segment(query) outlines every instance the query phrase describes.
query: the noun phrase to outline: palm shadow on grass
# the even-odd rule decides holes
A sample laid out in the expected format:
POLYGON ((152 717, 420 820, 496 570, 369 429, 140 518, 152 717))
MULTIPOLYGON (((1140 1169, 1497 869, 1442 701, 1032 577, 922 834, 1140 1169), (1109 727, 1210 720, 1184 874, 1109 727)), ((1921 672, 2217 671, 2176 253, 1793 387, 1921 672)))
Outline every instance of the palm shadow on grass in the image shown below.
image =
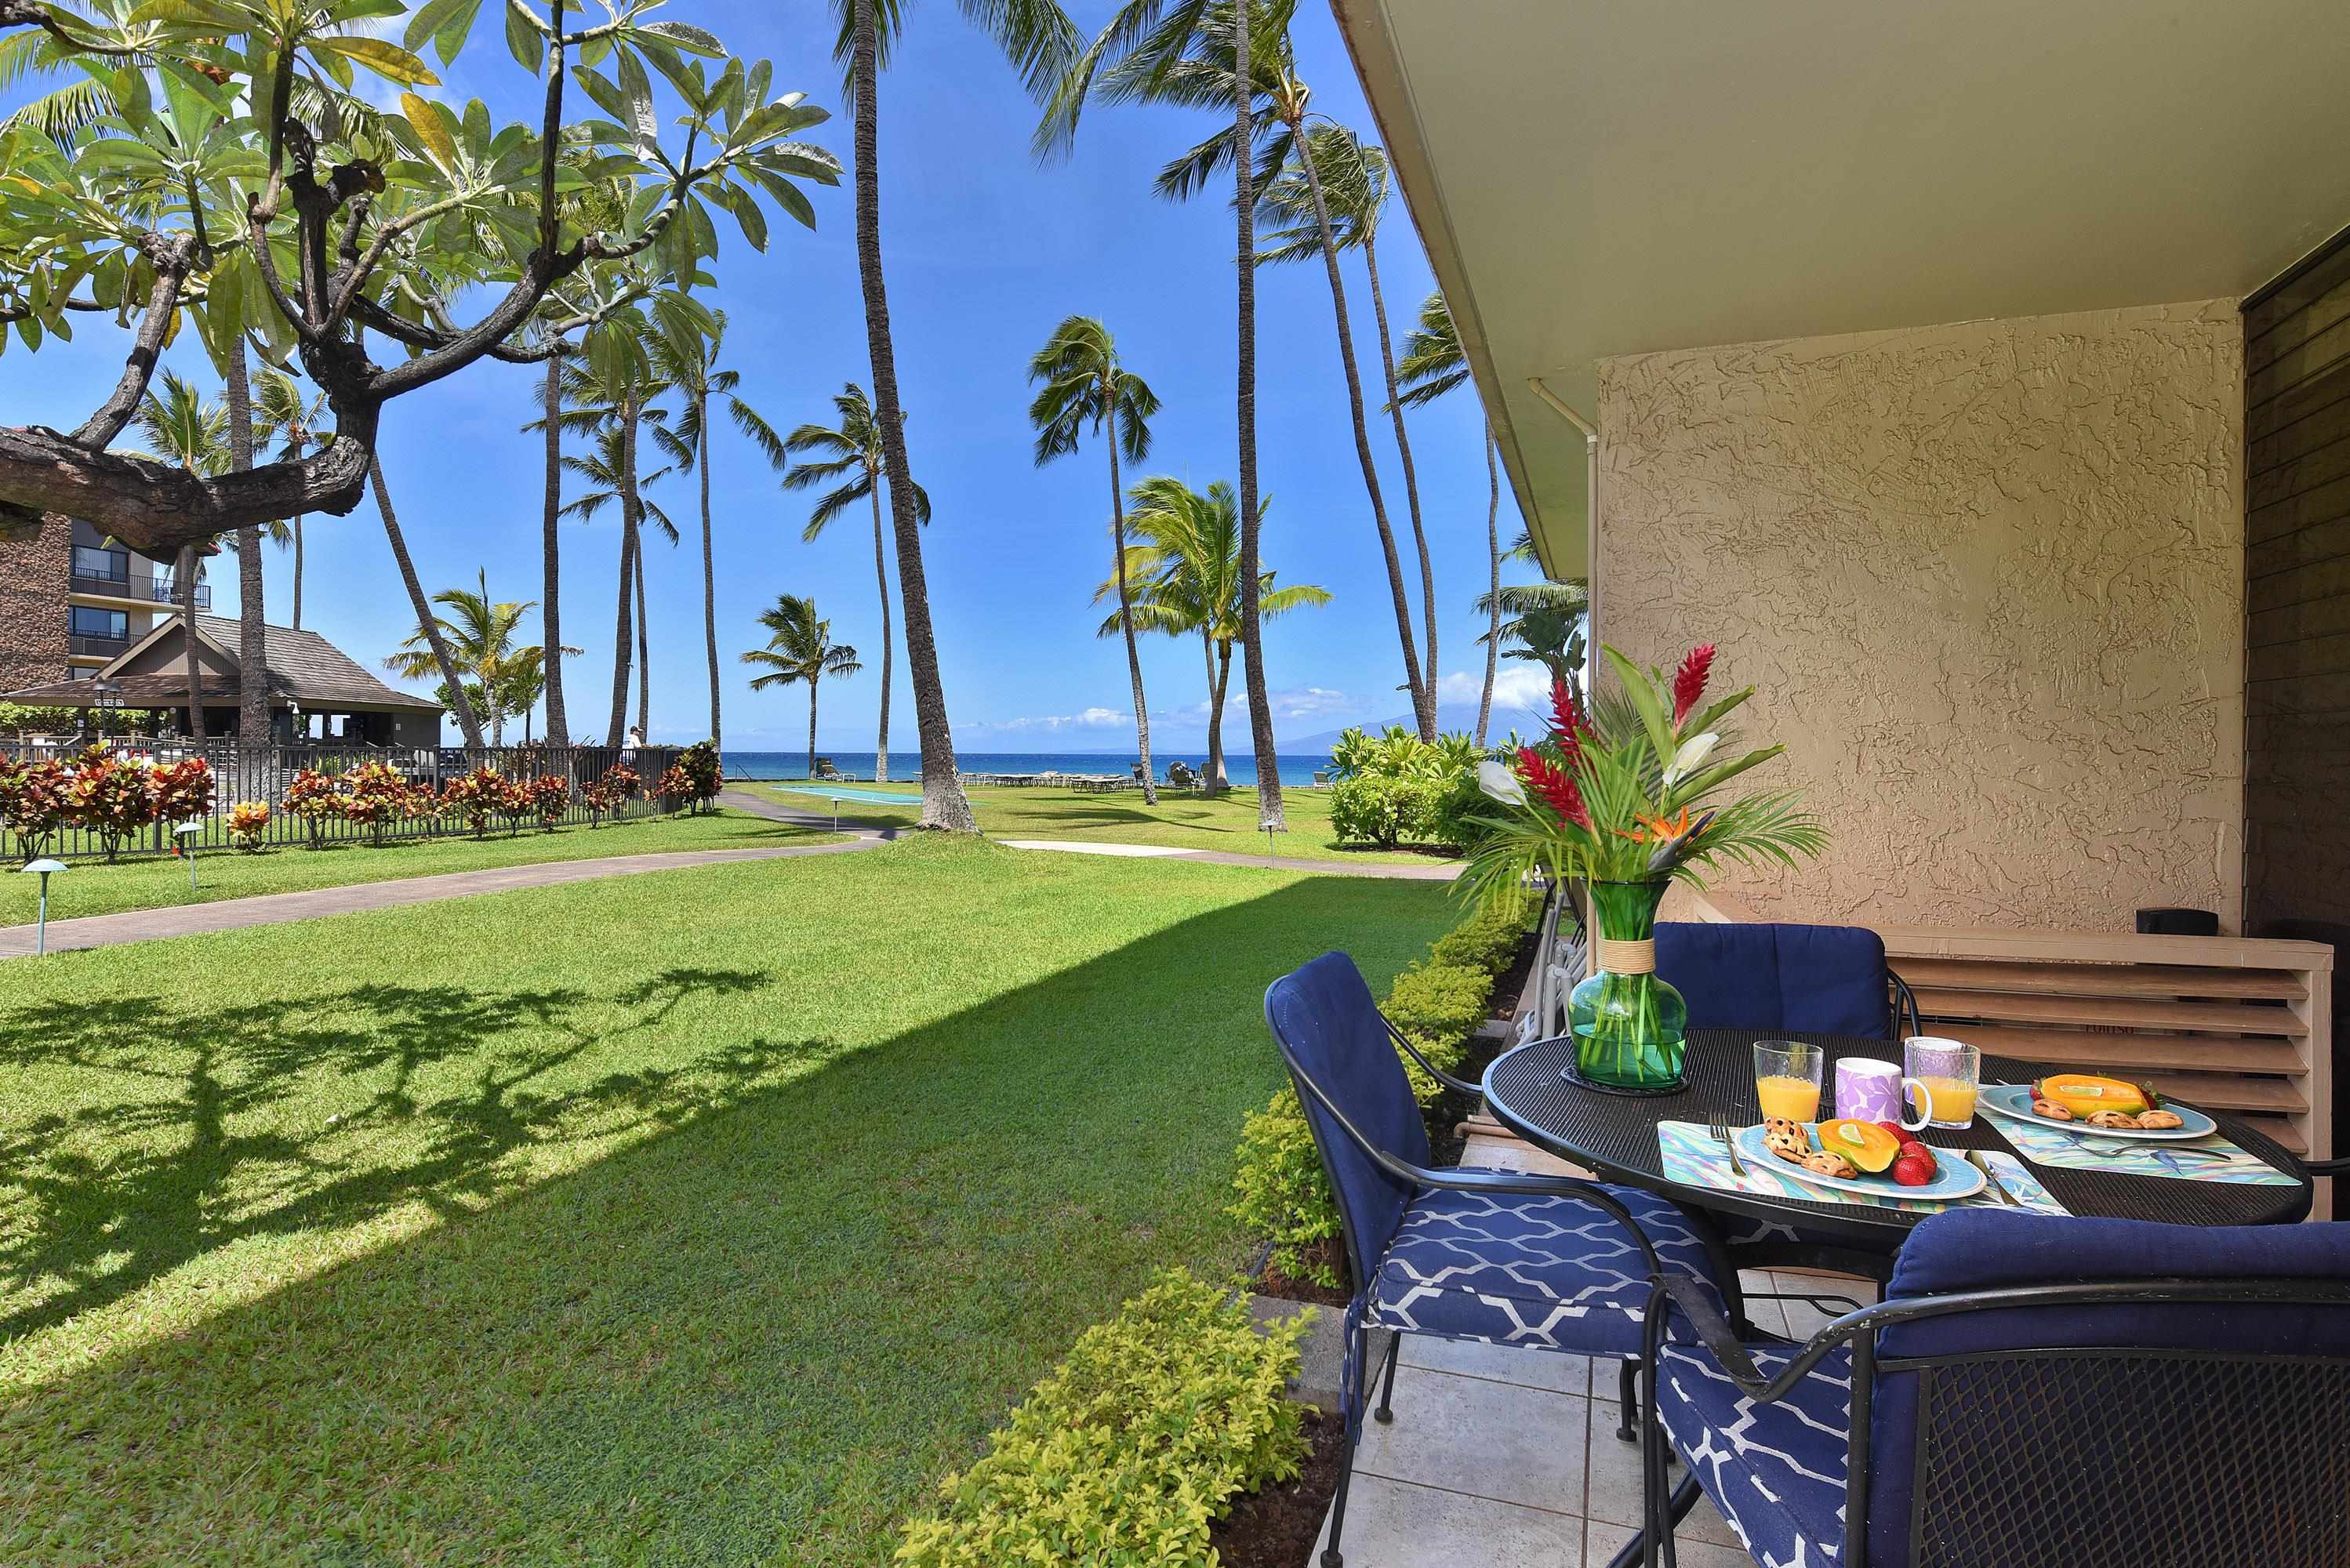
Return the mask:
MULTIPOLYGON (((720 1090, 682 1105, 655 1083, 603 1082, 593 1092, 648 1136, 574 1173, 522 1191, 499 1191, 486 1174, 501 1150, 547 1122, 504 1067, 495 1084, 454 1107, 432 1154, 387 1184, 344 1197, 431 1195, 451 1204, 442 1226, 130 1349, 0 1404, 0 1442, 42 1454, 38 1482, 0 1509, 0 1551, 10 1561, 879 1563, 897 1523, 983 1436, 1075 1336, 1168 1262, 1237 1263, 1242 1245, 1224 1213, 1233 1143, 1243 1114, 1262 1104, 1278 1079, 1259 1011, 1263 986, 1333 945, 1350 946, 1376 983, 1424 950, 1446 907, 1426 887, 1336 878, 1298 881, 1194 918, 847 1054, 825 1041, 783 1042, 754 1024, 696 1057, 720 1090), (722 1086, 797 1067, 799 1075, 729 1098, 722 1086)), ((561 1025, 579 999, 538 993, 373 995, 364 1005, 397 1026, 371 1046, 392 1061, 432 1052, 486 1019, 537 1015, 561 1025)), ((668 972, 621 998, 655 1031, 681 1002, 710 984, 751 988, 785 976, 668 972)), ((218 1049, 301 1054, 342 1048, 297 1018, 232 1043, 248 1021, 229 1009, 205 1024, 218 1049)), ((174 1194, 191 1172, 87 1173, 72 1188, 101 1220, 133 1210, 101 1192, 109 1179, 174 1194)), ((151 1216, 148 1272, 224 1238, 169 1235, 192 1207, 151 1216)), ((287 1195, 266 1222, 296 1225, 333 1211, 323 1192, 287 1195)))

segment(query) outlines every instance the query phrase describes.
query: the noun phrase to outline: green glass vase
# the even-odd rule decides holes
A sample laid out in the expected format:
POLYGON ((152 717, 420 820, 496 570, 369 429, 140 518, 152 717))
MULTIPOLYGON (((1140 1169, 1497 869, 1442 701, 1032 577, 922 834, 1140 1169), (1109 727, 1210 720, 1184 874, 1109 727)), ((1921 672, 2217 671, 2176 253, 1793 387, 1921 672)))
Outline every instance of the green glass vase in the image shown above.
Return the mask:
POLYGON ((1669 1095, 1687 1087, 1683 1068, 1687 1005, 1679 992, 1654 972, 1655 915, 1670 879, 1587 883, 1596 928, 1594 969, 1569 996, 1570 1026, 1577 1046, 1574 1075, 1590 1086, 1612 1092, 1638 1095, 1669 1095))

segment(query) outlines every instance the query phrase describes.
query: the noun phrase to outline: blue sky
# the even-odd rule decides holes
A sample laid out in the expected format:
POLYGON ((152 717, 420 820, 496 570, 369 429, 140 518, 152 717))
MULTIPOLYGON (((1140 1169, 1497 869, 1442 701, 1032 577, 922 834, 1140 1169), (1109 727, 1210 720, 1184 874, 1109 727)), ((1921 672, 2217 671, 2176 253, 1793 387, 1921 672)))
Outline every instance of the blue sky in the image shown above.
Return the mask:
MULTIPOLYGON (((1132 705, 1119 645, 1093 637, 1101 617, 1090 596, 1111 565, 1100 443, 1040 471, 1033 464, 1024 365, 1057 321, 1072 312, 1100 316, 1164 404, 1145 472, 1177 473, 1196 485, 1235 476, 1232 224, 1223 201, 1166 203, 1149 189, 1158 166, 1211 129, 1208 119, 1164 109, 1093 109, 1070 159, 1040 168, 1027 152, 1035 110, 1002 59, 948 0, 920 0, 880 92, 884 247, 912 467, 936 505, 924 549, 951 714, 959 750, 1125 750, 1132 745, 1132 705)), ((1270 625, 1266 637, 1278 733, 1300 736, 1406 711, 1392 609, 1348 425, 1328 291, 1318 265, 1260 273, 1259 437, 1269 567, 1332 590, 1334 603, 1270 625)), ((879 662, 869 523, 853 515, 804 545, 806 497, 783 493, 763 459, 727 432, 712 462, 726 740, 731 750, 803 746, 806 707, 800 689, 752 694, 735 653, 760 641, 754 618, 783 591, 811 595, 868 670, 824 689, 825 744, 869 749, 879 662)), ((536 414, 536 374, 487 361, 387 409, 380 455, 426 589, 471 583, 481 567, 496 598, 538 598, 543 448, 517 428, 536 414)), ((725 224, 713 300, 732 319, 726 347, 747 400, 779 428, 826 418, 844 381, 870 384, 854 254, 850 188, 814 191, 816 233, 774 214, 764 254, 725 224)), ((1486 483, 1475 394, 1466 389, 1410 419, 1438 586, 1444 698, 1473 703, 1483 660, 1471 599, 1483 587, 1486 483)), ((308 524, 305 623, 372 665, 413 628, 371 497, 349 516, 308 524)), ((654 738, 688 740, 707 728, 698 547, 654 544, 650 567, 654 738)), ((566 665, 573 729, 600 732, 608 698, 619 530, 612 516, 564 529, 564 640, 586 650, 566 665)), ((736 53, 774 59, 775 85, 841 109, 823 6, 681 0, 671 14, 712 26, 736 53)), ((120 335, 86 326, 74 345, 9 353, 0 369, 0 421, 72 425, 120 372, 120 335)), ((1143 652, 1155 741, 1171 749, 1197 747, 1204 725, 1204 677, 1197 644, 1157 639, 1143 652)), ((1295 28, 1301 69, 1321 109, 1371 134, 1353 71, 1326 9, 1304 5, 1295 28)), ((445 90, 486 99, 502 120, 526 113, 533 87, 484 21, 445 90)), ((1399 342, 1432 281, 1399 198, 1380 251, 1399 342)), ((1348 282, 1367 392, 1377 401, 1377 344, 1359 262, 1348 261, 1348 282)), ((1391 434, 1374 429, 1391 517, 1408 553, 1407 518, 1391 434)), ((910 693, 900 653, 892 711, 893 750, 914 751, 910 693)), ((291 557, 268 554, 269 619, 287 616, 291 557)), ((682 527, 695 513, 690 480, 654 490, 682 527)), ((849 121, 839 112, 811 136, 848 161, 849 121)), ((192 342, 166 361, 209 386, 211 368, 192 342)), ((217 609, 235 613, 234 562, 214 568, 217 609)), ((1246 745, 1236 670, 1227 744, 1246 745)), ((1089 30, 1108 9, 1087 4, 1072 13, 1089 30)), ((1504 486, 1503 536, 1519 526, 1504 486)), ((1534 667, 1503 660, 1514 686, 1534 667)))

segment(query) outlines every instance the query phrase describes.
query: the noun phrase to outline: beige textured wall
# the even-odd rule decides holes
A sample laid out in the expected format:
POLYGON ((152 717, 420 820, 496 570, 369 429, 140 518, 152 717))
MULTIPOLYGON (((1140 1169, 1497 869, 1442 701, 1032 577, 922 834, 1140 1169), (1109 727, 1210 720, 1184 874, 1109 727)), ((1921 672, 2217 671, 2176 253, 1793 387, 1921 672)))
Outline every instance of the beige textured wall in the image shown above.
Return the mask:
POLYGON ((1797 873, 1731 873, 1717 884, 1772 918, 2126 929, 2142 904, 2213 907, 2231 931, 2241 907, 2243 555, 2241 328, 2231 302, 2208 302, 1629 356, 1601 362, 1600 635, 1638 658, 1660 664, 1700 639, 1721 644, 1720 679, 1759 687, 1747 733, 1786 742, 1788 754, 1749 778, 1804 788, 1835 836, 1824 862, 1797 873))

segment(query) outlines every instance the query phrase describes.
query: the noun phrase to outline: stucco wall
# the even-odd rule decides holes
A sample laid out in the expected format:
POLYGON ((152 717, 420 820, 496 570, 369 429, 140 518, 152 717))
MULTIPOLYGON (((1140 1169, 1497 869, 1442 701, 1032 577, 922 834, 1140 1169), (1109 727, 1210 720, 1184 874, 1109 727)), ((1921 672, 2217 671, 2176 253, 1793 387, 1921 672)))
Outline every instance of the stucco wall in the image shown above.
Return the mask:
POLYGON ((2215 909, 2236 929, 2241 882, 2243 556, 2241 325, 2231 302, 2211 302, 1628 356, 1601 362, 1600 634, 1636 657, 1660 664, 1700 639, 1721 644, 1720 678, 1759 687, 1747 732, 1787 743, 1788 755, 1751 778, 1804 789, 1835 836, 1824 862, 1797 873, 1730 874, 1718 884, 1773 918, 2128 929, 2135 907, 2174 903, 2215 909))

